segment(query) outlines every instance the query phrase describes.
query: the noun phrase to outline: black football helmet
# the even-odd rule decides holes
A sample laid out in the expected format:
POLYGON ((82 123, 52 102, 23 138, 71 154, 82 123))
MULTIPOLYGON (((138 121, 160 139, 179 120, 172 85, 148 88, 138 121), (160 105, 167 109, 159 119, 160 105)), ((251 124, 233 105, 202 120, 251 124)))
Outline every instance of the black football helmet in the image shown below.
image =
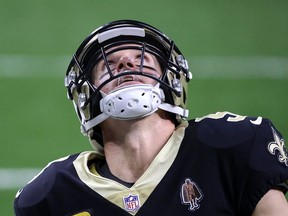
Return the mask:
MULTIPOLYGON (((175 117, 175 123, 181 123, 182 120, 188 117, 188 110, 186 110, 187 98, 187 84, 192 78, 192 74, 189 70, 187 62, 175 43, 157 29, 145 23, 132 20, 119 20, 104 25, 92 32, 80 45, 73 57, 68 67, 65 78, 65 85, 67 89, 68 98, 73 101, 74 107, 81 124, 81 130, 83 134, 88 135, 93 147, 97 144, 102 144, 102 136, 99 124, 108 117, 113 117, 123 119, 139 118, 151 113, 157 109, 162 109, 172 113, 175 117), (155 103, 157 107, 145 114, 141 114, 126 118, 122 118, 107 111, 111 109, 103 108, 101 104, 106 104, 107 100, 103 103, 103 94, 101 94, 101 88, 106 84, 113 80, 123 76, 123 74, 139 75, 149 77, 157 81, 157 85, 156 90, 148 88, 149 95, 156 96, 160 99, 155 103), (116 75, 112 73, 106 58, 112 53, 124 49, 136 49, 141 50, 142 56, 147 52, 155 56, 161 65, 163 75, 159 78, 150 75, 144 72, 140 64, 138 71, 128 71, 122 74, 120 73, 116 75), (105 62, 109 74, 109 78, 99 86, 93 85, 92 76, 92 71, 96 64, 102 60, 105 62), (157 91, 158 87, 161 91, 157 91)), ((139 86, 140 90, 146 91, 146 86, 139 86)), ((130 89, 138 89, 137 85, 130 89)), ((129 88, 124 92, 130 92, 129 88)))

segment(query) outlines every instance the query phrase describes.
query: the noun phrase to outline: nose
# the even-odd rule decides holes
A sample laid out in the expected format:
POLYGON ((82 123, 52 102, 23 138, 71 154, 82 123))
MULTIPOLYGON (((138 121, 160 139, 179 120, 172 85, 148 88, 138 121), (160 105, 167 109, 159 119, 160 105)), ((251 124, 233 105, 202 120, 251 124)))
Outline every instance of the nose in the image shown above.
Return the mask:
POLYGON ((136 68, 136 66, 132 59, 127 56, 124 56, 119 59, 116 69, 117 67, 117 72, 122 72, 126 70, 135 70, 136 68))

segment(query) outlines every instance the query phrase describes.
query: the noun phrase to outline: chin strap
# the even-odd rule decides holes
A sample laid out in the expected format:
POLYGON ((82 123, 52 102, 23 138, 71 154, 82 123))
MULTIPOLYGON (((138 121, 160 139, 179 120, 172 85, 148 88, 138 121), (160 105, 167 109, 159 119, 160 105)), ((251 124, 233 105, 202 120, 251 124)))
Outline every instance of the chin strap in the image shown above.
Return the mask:
POLYGON ((100 101, 100 109, 102 113, 90 120, 81 125, 81 132, 85 135, 87 135, 90 129, 99 124, 105 120, 110 117, 117 119, 124 120, 129 120, 143 117, 151 114, 158 110, 158 108, 184 117, 188 117, 188 110, 166 103, 164 103, 165 97, 163 90, 159 88, 159 84, 155 85, 155 86, 147 84, 140 84, 138 85, 127 86, 120 88, 116 89, 112 91, 108 94, 102 93, 103 98, 100 101))
POLYGON ((189 110, 185 109, 182 108, 178 106, 174 106, 170 104, 166 103, 163 103, 158 106, 158 108, 159 108, 166 111, 179 115, 184 118, 188 118, 189 114, 189 110))

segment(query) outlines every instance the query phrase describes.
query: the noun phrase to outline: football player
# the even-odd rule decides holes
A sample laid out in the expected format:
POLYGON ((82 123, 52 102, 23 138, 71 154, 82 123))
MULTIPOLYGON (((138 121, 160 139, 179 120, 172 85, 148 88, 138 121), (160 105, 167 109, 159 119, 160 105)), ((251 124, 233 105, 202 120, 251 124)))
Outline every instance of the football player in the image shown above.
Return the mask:
POLYGON ((14 206, 16 215, 79 215, 95 216, 106 215, 158 215, 231 216, 288 215, 288 206, 284 194, 287 190, 288 170, 288 157, 283 138, 270 121, 261 117, 252 117, 242 116, 228 112, 219 112, 188 121, 187 98, 187 83, 193 78, 185 58, 174 42, 157 29, 147 24, 131 20, 121 20, 108 23, 92 32, 81 44, 74 55, 68 67, 65 79, 68 97, 72 102, 81 123, 81 132, 89 138, 94 150, 68 156, 51 162, 33 179, 17 193, 14 206))

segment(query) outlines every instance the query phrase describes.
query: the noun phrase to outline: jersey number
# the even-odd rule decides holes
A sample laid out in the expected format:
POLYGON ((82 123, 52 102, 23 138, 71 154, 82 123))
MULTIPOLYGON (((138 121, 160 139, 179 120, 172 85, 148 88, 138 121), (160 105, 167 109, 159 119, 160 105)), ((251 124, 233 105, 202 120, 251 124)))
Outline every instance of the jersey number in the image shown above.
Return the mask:
MULTIPOLYGON (((248 116, 243 116, 236 114, 228 112, 218 112, 216 113, 207 115, 203 117, 197 118, 196 117, 195 122, 199 122, 203 120, 204 119, 208 118, 213 119, 218 119, 225 118, 223 117, 227 115, 231 116, 227 118, 227 121, 230 122, 237 122, 242 121, 248 116)), ((260 125, 262 122, 262 117, 259 117, 255 120, 250 120, 251 123, 255 125, 260 125)))

